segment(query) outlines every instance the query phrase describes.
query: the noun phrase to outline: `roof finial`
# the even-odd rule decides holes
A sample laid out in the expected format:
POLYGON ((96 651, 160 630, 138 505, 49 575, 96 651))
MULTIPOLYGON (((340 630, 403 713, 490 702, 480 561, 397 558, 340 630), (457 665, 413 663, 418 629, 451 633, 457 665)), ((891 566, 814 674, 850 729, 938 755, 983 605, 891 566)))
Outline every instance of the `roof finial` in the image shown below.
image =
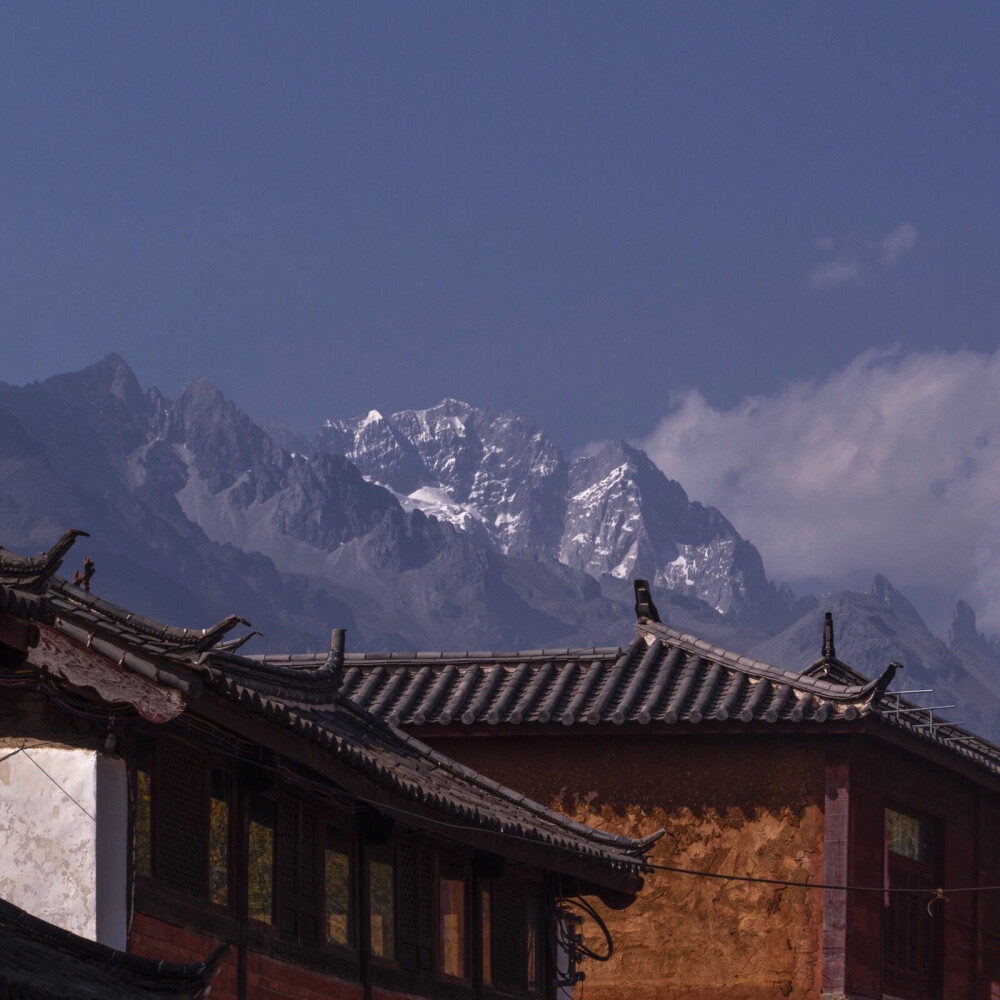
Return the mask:
POLYGON ((95 565, 94 560, 88 557, 84 557, 83 564, 83 572, 75 571, 72 583, 88 593, 90 590, 90 583, 95 571, 95 565))
POLYGON ((343 681, 343 671, 345 644, 346 630, 341 628, 331 630, 329 654, 322 670, 329 672, 331 686, 334 691, 339 691, 343 681))
POLYGON ((654 622, 661 622, 660 617, 652 598, 648 581, 637 578, 634 582, 635 598, 635 611, 637 619, 644 619, 654 622))
POLYGON ((823 640, 822 647, 822 659, 825 661, 832 661, 836 659, 834 639, 834 634, 833 617, 832 612, 826 612, 824 620, 823 640))

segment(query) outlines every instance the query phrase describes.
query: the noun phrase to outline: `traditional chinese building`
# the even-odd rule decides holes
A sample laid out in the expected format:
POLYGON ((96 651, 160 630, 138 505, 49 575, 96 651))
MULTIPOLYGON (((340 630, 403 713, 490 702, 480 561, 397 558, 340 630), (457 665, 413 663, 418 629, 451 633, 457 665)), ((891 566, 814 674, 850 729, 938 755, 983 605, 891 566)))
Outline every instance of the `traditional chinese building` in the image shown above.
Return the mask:
POLYGON ((0 550, 0 819, 6 837, 0 864, 0 896, 46 921, 130 954, 178 963, 196 963, 226 943, 233 945, 212 985, 213 998, 537 998, 557 996, 576 976, 573 910, 588 912, 591 898, 610 908, 628 905, 641 887, 645 856, 658 834, 639 839, 590 828, 502 786, 391 727, 343 696, 344 632, 334 631, 328 653, 304 663, 288 657, 246 658, 231 633, 245 622, 235 616, 207 629, 170 628, 120 608, 54 576, 77 533, 70 532, 51 552, 30 560, 0 550))
POLYGON ((743 998, 822 997, 997 1000, 1000 995, 1000 812, 1000 749, 890 691, 898 664, 871 681, 836 659, 830 619, 819 660, 800 674, 729 652, 661 623, 645 586, 638 585, 635 636, 624 648, 347 655, 343 691, 356 703, 484 773, 576 818, 636 838, 667 828, 650 861, 675 870, 654 872, 634 907, 605 914, 616 947, 610 962, 595 969, 583 989, 585 999, 677 997, 710 1000, 724 994, 743 998), (733 875, 778 882, 722 880, 733 875))

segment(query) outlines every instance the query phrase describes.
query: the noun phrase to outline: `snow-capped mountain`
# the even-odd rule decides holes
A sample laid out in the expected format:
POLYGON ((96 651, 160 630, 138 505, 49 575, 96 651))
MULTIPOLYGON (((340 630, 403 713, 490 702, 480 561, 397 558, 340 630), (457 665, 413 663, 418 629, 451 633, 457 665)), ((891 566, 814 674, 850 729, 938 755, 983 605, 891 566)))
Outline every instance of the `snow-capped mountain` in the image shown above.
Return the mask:
POLYGON ((326 422, 316 440, 321 451, 344 454, 367 478, 392 490, 405 508, 421 510, 464 529, 479 532, 503 554, 556 554, 562 525, 568 466, 559 448, 531 421, 512 413, 496 414, 450 398, 429 409, 403 411, 386 418, 376 411, 352 420, 326 422))
POLYGON ((799 599, 768 581, 760 554, 719 511, 692 500, 640 451, 618 440, 571 459, 531 420, 448 399, 430 409, 329 421, 312 439, 273 421, 264 430, 205 380, 196 379, 174 399, 141 386, 126 362, 114 355, 81 371, 18 387, 0 383, 0 544, 29 553, 46 546, 69 525, 91 530, 86 553, 96 559, 100 593, 163 620, 200 626, 237 610, 265 634, 257 649, 323 648, 331 626, 347 626, 352 648, 524 648, 625 642, 632 613, 631 579, 650 578, 662 616, 674 626, 787 667, 805 666, 817 657, 823 610, 834 611, 841 658, 873 674, 893 658, 905 662, 907 683, 934 688, 983 732, 1000 738, 1000 640, 980 635, 970 606, 957 604, 949 645, 931 635, 913 606, 881 576, 864 595, 845 592, 799 599))
POLYGON ((343 454, 371 480, 392 490, 404 509, 417 509, 483 537, 502 554, 546 557, 596 577, 623 580, 645 577, 664 590, 695 597, 730 619, 777 626, 787 623, 803 611, 787 591, 777 591, 767 580, 760 555, 716 509, 690 502, 681 485, 669 479, 642 452, 621 441, 610 442, 594 453, 567 460, 557 445, 529 420, 513 413, 499 414, 448 398, 430 409, 405 411, 386 417, 376 411, 351 420, 328 421, 315 441, 316 450, 343 454))

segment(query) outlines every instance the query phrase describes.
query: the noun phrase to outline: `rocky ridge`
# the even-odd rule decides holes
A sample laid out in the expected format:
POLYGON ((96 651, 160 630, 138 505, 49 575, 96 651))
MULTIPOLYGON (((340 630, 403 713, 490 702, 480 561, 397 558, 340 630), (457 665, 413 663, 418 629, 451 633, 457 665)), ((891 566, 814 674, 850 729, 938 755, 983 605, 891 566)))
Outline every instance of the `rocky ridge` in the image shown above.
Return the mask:
POLYGON ((311 440, 272 420, 265 431, 205 380, 195 379, 173 400, 153 388, 145 392, 124 360, 113 355, 86 369, 21 387, 0 384, 0 541, 14 549, 37 552, 70 525, 89 528, 88 554, 97 559, 102 594, 171 622, 198 624, 237 609, 265 633, 257 649, 321 649, 332 626, 347 625, 354 648, 524 648, 625 642, 631 615, 631 579, 650 578, 665 621, 724 645, 795 669, 817 657, 823 610, 834 611, 840 656, 863 671, 876 674, 892 658, 907 664, 907 684, 933 687, 982 731, 1000 739, 1000 639, 979 634, 972 608, 959 601, 948 645, 931 635, 913 605, 880 575, 864 595, 847 592, 800 598, 768 581, 761 555, 718 510, 693 501, 639 450, 620 440, 568 459, 537 425, 514 413, 497 413, 450 399, 427 409, 328 421, 311 440))

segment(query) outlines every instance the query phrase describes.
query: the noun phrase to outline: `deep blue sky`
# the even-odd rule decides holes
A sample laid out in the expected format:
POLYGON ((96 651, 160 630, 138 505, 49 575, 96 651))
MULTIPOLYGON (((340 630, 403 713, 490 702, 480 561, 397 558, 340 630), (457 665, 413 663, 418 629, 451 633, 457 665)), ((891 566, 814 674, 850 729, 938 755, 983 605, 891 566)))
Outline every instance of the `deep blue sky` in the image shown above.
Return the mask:
POLYGON ((997 180, 1000 175, 1000 7, 990 4, 429 4, 6 3, 0 10, 0 379, 18 383, 85 365, 114 350, 126 356, 144 382, 171 392, 202 373, 258 418, 272 412, 309 431, 326 417, 431 404, 447 394, 531 414, 569 449, 593 438, 647 433, 668 408, 671 392, 697 385, 716 406, 837 368, 871 346, 996 348, 1000 285, 997 180), (907 222, 917 241, 888 264, 878 242, 907 222), (816 277, 823 262, 842 265, 826 283, 816 277))

